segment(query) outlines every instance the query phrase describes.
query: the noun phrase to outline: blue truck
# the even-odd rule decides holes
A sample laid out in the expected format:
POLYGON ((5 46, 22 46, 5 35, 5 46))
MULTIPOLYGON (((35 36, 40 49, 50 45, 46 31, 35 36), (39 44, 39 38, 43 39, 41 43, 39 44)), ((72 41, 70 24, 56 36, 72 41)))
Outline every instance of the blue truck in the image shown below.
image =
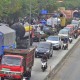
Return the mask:
POLYGON ((0 23, 0 58, 4 53, 4 49, 14 48, 12 49, 16 48, 16 44, 15 43, 16 37, 15 30, 11 29, 8 25, 0 23))

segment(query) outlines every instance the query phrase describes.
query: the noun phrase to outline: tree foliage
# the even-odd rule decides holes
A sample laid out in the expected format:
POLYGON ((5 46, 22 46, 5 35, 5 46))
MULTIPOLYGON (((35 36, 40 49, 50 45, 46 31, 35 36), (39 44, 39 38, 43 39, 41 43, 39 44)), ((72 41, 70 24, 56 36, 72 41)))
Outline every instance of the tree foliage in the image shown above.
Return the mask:
POLYGON ((0 18, 3 18, 4 17, 8 19, 13 19, 14 20, 19 18, 20 17, 24 17, 29 15, 30 13, 30 6, 31 8, 31 13, 35 15, 38 15, 41 9, 46 9, 50 12, 54 12, 53 11, 58 9, 58 7, 65 7, 67 9, 71 9, 80 8, 80 3, 79 5, 80 1, 80 0, 75 0, 77 1, 73 0, 63 0, 63 2, 61 3, 56 2, 59 0, 0 0, 0 18))

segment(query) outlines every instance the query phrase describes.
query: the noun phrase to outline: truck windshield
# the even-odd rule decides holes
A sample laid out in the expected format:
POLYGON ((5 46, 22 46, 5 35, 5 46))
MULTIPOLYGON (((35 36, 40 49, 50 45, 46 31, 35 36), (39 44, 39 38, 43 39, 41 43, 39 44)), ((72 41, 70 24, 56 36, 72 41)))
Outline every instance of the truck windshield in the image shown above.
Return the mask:
POLYGON ((20 66, 21 64, 21 59, 17 57, 5 56, 3 56, 2 60, 2 64, 13 66, 13 65, 16 66, 20 66))

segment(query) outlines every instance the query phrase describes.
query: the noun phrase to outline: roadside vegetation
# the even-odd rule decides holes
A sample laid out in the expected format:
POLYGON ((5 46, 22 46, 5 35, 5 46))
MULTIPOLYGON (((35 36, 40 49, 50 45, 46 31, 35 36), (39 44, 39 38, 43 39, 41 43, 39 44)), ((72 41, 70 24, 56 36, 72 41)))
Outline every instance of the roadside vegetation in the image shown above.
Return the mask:
POLYGON ((80 1, 80 0, 76 0, 77 1, 74 0, 62 0, 64 1, 60 3, 58 2, 56 1, 58 0, 31 0, 31 7, 30 4, 30 0, 0 0, 0 20, 3 20, 9 22, 14 22, 12 21, 16 22, 17 20, 26 16, 29 16, 30 10, 30 6, 31 8, 32 17, 33 16, 38 16, 40 12, 40 10, 45 9, 46 9, 50 12, 54 12, 53 11, 58 9, 58 7, 62 7, 61 6, 66 8, 67 9, 74 9, 78 8, 79 10, 80 6, 79 7, 80 3, 79 5, 80 1), (75 1, 75 3, 73 2, 75 1))

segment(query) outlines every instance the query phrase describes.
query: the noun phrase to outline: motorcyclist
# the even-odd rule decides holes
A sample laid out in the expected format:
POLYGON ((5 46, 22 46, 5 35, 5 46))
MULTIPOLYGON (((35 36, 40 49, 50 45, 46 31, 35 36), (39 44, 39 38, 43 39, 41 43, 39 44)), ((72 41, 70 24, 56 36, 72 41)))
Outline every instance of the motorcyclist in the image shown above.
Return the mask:
POLYGON ((42 60, 45 60, 47 63, 47 54, 45 52, 43 56, 42 55, 42 60))
POLYGON ((42 57, 41 61, 45 61, 46 63, 46 69, 47 67, 47 60, 48 58, 46 53, 44 53, 44 55, 42 57))
POLYGON ((65 43, 67 46, 67 50, 68 48, 68 38, 66 36, 63 40, 63 45, 65 43))
POLYGON ((31 69, 27 68, 23 75, 23 77, 25 77, 29 80, 30 80, 31 74, 30 70, 31 69))

